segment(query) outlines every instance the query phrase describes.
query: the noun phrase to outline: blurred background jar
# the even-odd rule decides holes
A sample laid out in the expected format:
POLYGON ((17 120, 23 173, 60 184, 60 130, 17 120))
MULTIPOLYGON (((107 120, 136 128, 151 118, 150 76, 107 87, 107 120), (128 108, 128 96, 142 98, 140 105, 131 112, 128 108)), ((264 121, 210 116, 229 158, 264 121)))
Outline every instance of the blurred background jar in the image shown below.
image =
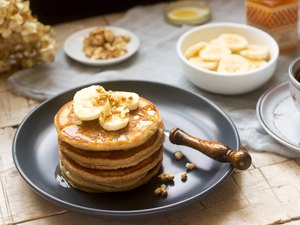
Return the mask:
POLYGON ((280 51, 292 50, 296 48, 298 44, 298 0, 246 0, 246 9, 247 23, 250 25, 255 26, 267 32, 273 36, 277 42, 280 48, 280 51))
POLYGON ((41 23, 52 25, 64 22, 86 18, 111 13, 119 12, 123 12, 137 5, 145 5, 152 4, 165 1, 171 1, 169 0, 128 0, 124 1, 120 0, 108 0, 110 1, 102 0, 86 0, 82 1, 66 0, 30 0, 30 7, 32 11, 32 14, 36 16, 41 23))

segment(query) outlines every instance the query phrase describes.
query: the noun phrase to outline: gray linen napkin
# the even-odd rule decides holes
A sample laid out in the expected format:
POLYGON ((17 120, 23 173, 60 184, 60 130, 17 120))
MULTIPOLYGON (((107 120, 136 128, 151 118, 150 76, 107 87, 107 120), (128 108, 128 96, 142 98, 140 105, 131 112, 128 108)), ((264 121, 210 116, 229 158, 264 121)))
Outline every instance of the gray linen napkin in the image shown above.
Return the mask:
MULTIPOLYGON (((140 38, 141 46, 137 54, 125 62, 111 67, 93 67, 85 66, 74 61, 65 56, 61 49, 58 53, 54 64, 44 64, 34 68, 17 72, 7 80, 13 92, 32 98, 43 100, 72 87, 100 81, 124 79, 147 80, 156 81, 173 85, 198 93, 210 99, 223 108, 233 120, 238 129, 242 142, 249 150, 262 151, 267 151, 290 157, 299 157, 300 154, 289 149, 279 144, 270 137, 261 127, 257 118, 255 109, 257 101, 261 94, 268 88, 287 79, 287 71, 289 63, 299 55, 299 49, 280 56, 278 67, 272 79, 265 85, 261 88, 253 92, 247 94, 236 96, 225 96, 212 94, 204 91, 191 84, 185 77, 181 69, 175 46, 178 39, 186 30, 191 28, 187 26, 181 27, 176 27, 168 24, 164 21, 163 12, 165 4, 162 3, 151 6, 143 7, 137 7, 127 12, 126 16, 121 20, 113 24, 133 31, 140 38)), ((209 22, 230 22, 245 23, 245 18, 244 1, 227 0, 225 5, 223 0, 209 0, 213 15, 213 19, 209 22)))

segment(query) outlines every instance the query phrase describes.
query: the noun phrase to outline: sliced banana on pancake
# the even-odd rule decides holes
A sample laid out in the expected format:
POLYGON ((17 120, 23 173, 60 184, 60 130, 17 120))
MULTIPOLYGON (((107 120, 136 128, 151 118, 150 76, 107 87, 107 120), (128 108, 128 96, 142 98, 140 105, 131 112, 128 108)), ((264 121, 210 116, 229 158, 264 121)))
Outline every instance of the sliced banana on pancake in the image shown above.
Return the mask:
POLYGON ((267 60, 269 57, 269 51, 267 47, 258 45, 249 45, 248 44, 247 49, 240 51, 240 55, 241 55, 247 58, 257 60, 267 60))
POLYGON ((199 55, 203 60, 208 61, 219 61, 222 57, 227 56, 231 54, 231 50, 228 47, 220 45, 212 44, 208 44, 200 53, 199 55))
POLYGON ((129 121, 130 116, 129 115, 129 109, 124 106, 119 106, 113 105, 111 104, 109 99, 107 99, 100 116, 99 118, 99 122, 102 128, 109 131, 115 131, 123 128, 126 127, 129 121))
POLYGON ((230 48, 230 50, 234 52, 242 50, 246 48, 248 44, 248 42, 246 38, 238 34, 224 33, 225 34, 221 34, 218 38, 218 43, 219 41, 220 45, 223 45, 229 48, 230 48))
POLYGON ((139 104, 139 95, 133 92, 117 91, 113 92, 112 91, 111 98, 113 99, 118 102, 119 102, 120 105, 125 106, 130 110, 134 110, 138 108, 139 104))
POLYGON ((128 124, 129 120, 129 116, 125 117, 126 118, 121 118, 119 114, 113 114, 112 117, 104 121, 102 117, 99 117, 99 122, 102 128, 108 131, 114 131, 119 130, 126 127, 128 124))
POLYGON ((236 54, 233 54, 222 58, 219 63, 217 72, 228 73, 232 73, 247 72, 249 68, 249 65, 248 60, 241 56, 236 54))
POLYGON ((138 108, 139 106, 139 95, 135 93, 131 92, 118 91, 114 92, 111 92, 111 93, 103 109, 99 118, 99 122, 102 127, 106 130, 110 131, 114 131, 119 130, 127 126, 130 116, 130 110, 134 110, 138 108))
POLYGON ((138 108, 139 104, 139 95, 135 93, 131 92, 119 91, 114 92, 112 91, 106 91, 102 86, 98 85, 93 85, 89 87, 84 88, 76 93, 73 99, 74 101, 74 113, 76 117, 80 120, 84 121, 88 121, 98 119, 101 126, 106 130, 113 131, 121 129, 127 126, 129 119, 129 114, 130 110, 134 110, 138 108))
POLYGON ((105 93, 105 91, 101 86, 97 85, 93 85, 86 88, 84 88, 79 91, 75 94, 73 99, 74 101, 74 113, 77 118, 83 121, 87 121, 92 120, 99 118, 100 115, 103 108, 103 106, 100 102, 100 100, 99 96, 104 93, 105 93))

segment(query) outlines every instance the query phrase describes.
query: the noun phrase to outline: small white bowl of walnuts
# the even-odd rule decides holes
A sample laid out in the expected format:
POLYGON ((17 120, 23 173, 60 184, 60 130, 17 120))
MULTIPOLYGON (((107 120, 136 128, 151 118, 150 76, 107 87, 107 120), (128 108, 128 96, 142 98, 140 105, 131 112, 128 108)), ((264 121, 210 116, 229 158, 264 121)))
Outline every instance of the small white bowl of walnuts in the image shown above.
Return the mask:
POLYGON ((127 59, 133 55, 138 49, 140 44, 138 37, 133 33, 125 29, 117 27, 109 26, 100 26, 98 27, 93 27, 82 30, 75 33, 68 37, 64 44, 64 50, 67 55, 73 59, 79 62, 90 65, 99 66, 112 65, 123 61, 127 59))

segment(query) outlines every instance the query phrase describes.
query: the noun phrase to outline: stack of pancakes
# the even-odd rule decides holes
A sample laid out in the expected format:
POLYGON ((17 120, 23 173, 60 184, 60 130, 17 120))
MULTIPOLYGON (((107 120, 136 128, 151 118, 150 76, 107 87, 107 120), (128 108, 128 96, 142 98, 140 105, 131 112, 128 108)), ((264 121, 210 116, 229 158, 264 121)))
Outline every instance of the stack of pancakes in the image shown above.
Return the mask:
POLYGON ((130 119, 128 124, 125 128, 115 131, 108 131, 103 129, 99 124, 99 120, 85 121, 78 122, 74 114, 73 105, 73 100, 67 103, 57 113, 54 120, 58 136, 60 163, 60 169, 62 174, 72 187, 85 191, 92 192, 113 192, 126 191, 137 187, 149 181, 155 175, 156 175, 162 164, 164 133, 164 125, 161 119, 159 112, 154 104, 140 96, 139 107, 135 110, 130 112, 130 119))

